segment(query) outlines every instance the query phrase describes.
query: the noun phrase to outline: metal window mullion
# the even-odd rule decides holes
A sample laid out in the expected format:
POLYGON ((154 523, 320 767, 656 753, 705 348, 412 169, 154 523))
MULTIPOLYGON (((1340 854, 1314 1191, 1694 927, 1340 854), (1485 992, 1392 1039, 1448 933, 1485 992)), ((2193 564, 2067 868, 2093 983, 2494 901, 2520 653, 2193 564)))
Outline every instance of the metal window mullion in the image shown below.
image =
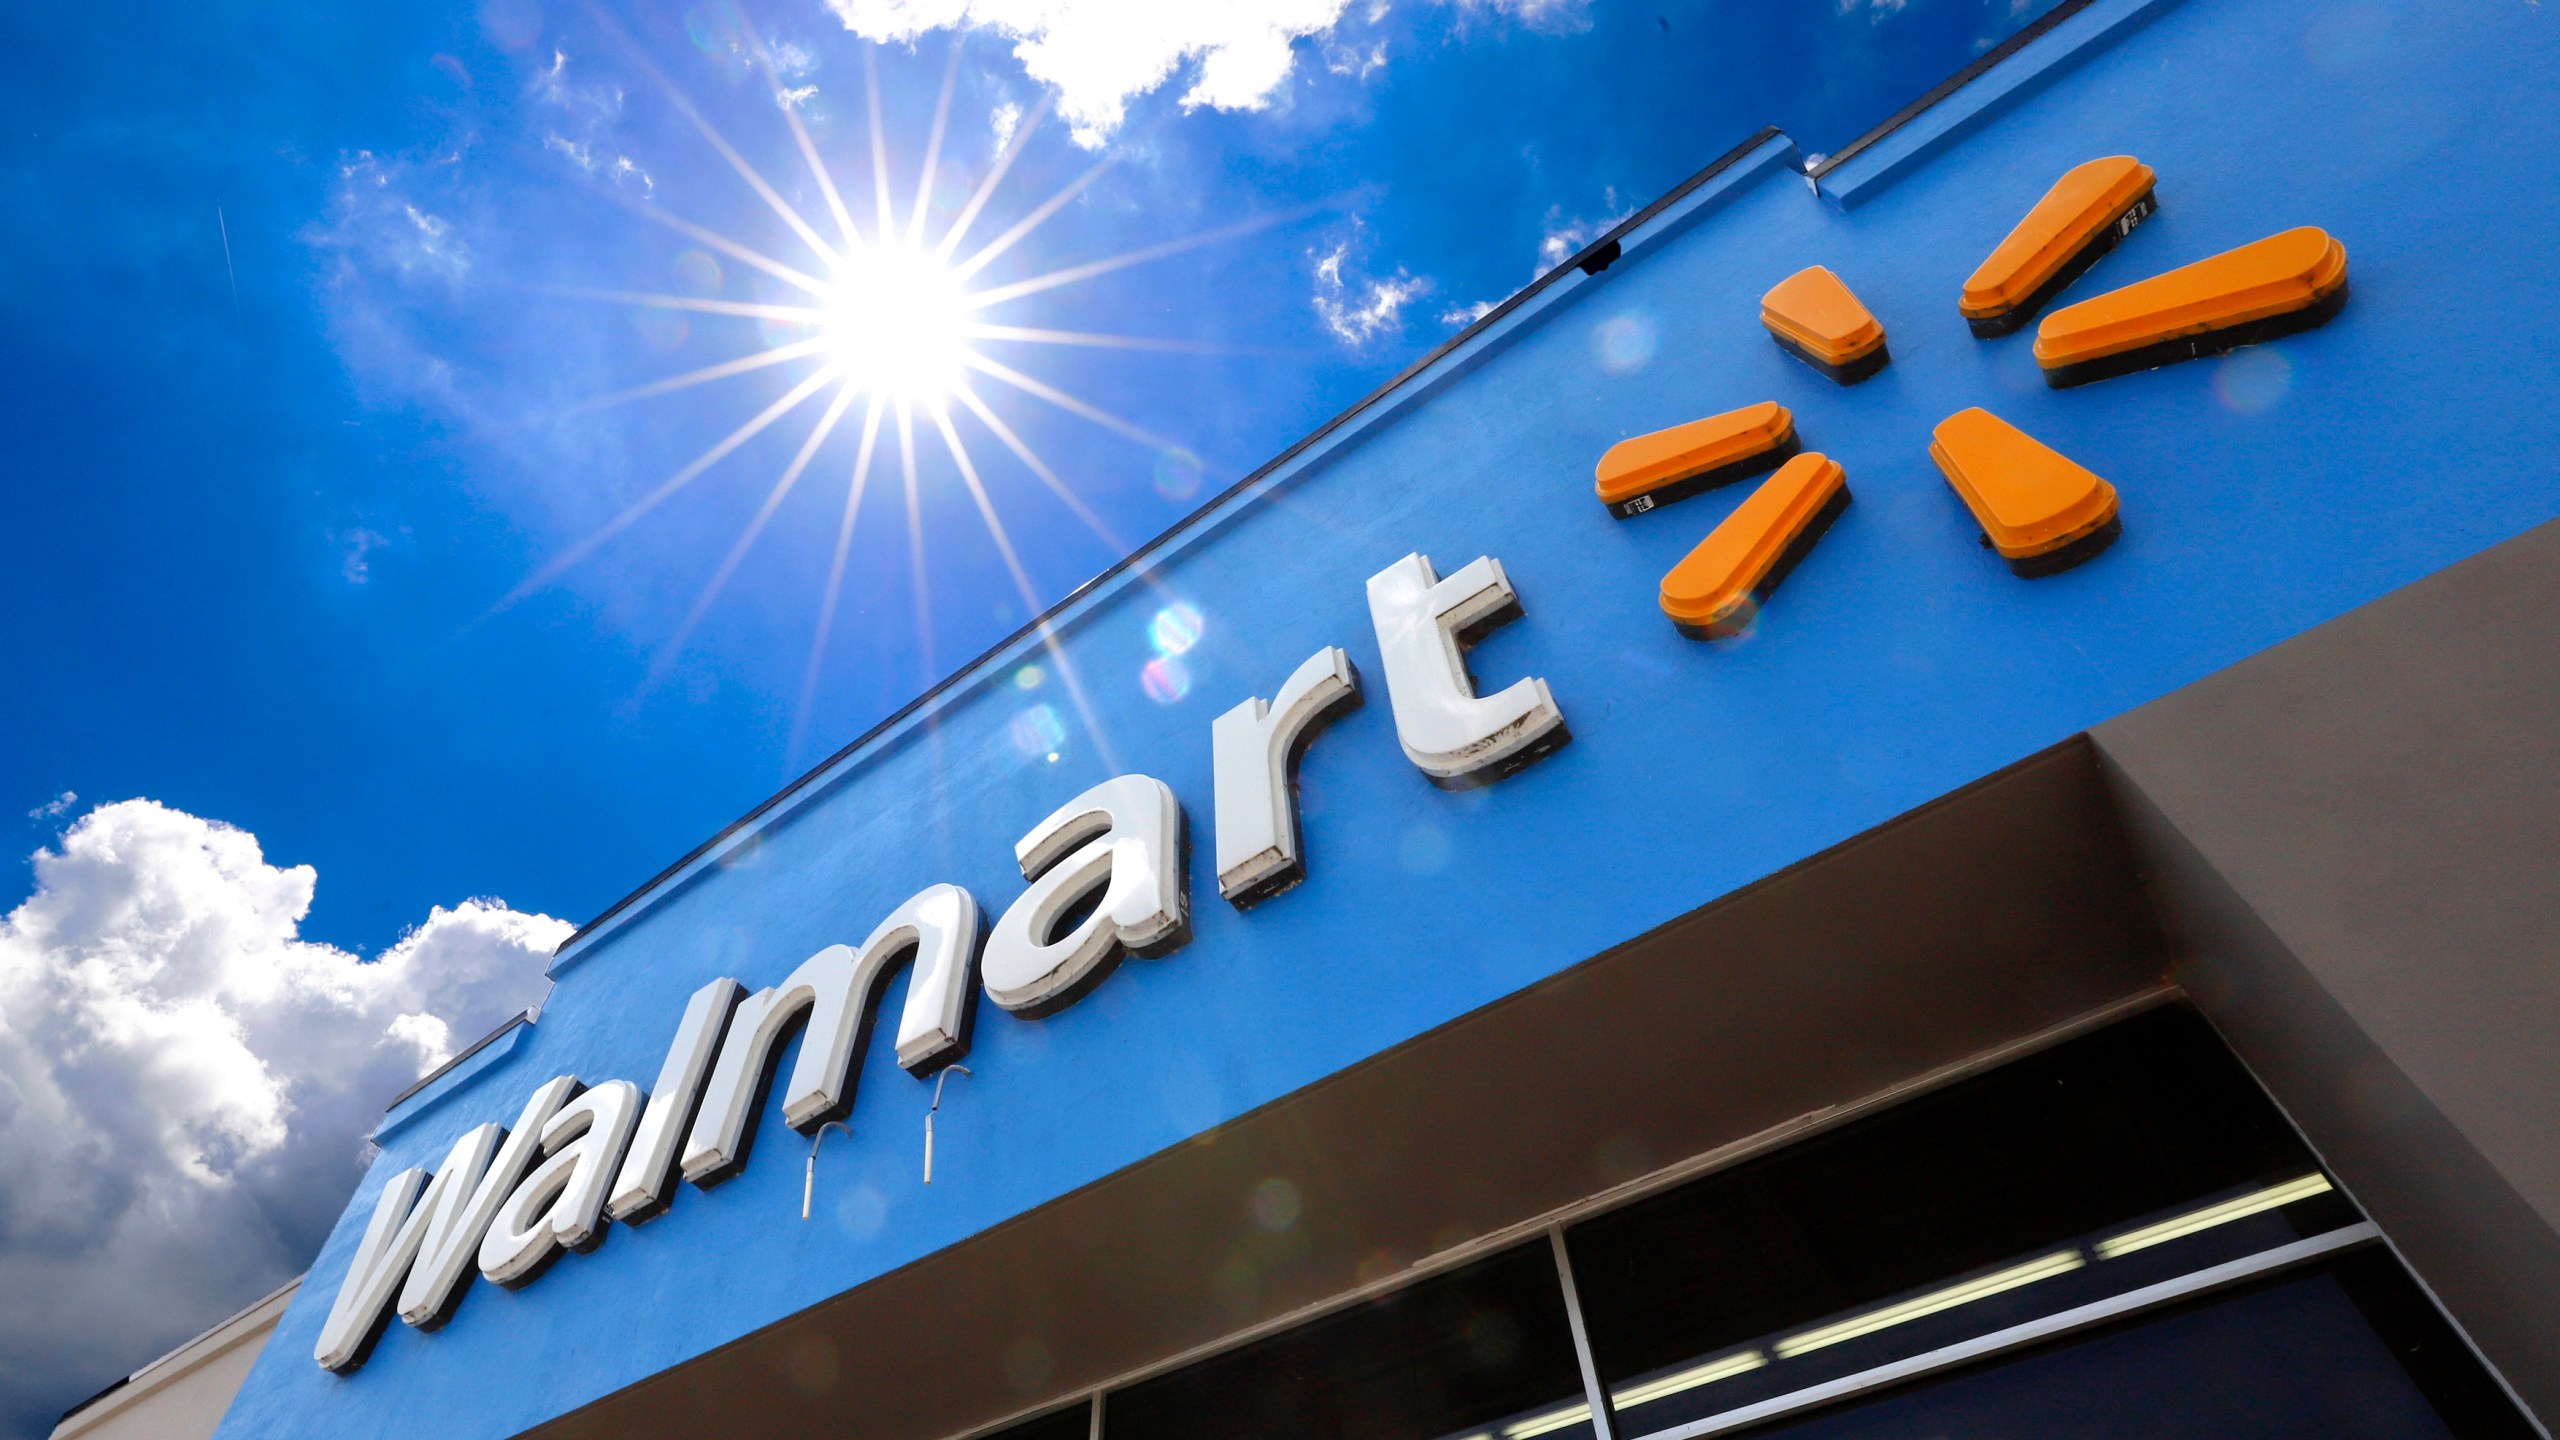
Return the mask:
POLYGON ((1608 1407, 1608 1398, 1599 1378, 1587 1330, 1562 1225, 1554 1225, 1548 1231, 1576 1356, 1586 1395, 1595 1440, 1614 1440, 1614 1427, 1608 1407))

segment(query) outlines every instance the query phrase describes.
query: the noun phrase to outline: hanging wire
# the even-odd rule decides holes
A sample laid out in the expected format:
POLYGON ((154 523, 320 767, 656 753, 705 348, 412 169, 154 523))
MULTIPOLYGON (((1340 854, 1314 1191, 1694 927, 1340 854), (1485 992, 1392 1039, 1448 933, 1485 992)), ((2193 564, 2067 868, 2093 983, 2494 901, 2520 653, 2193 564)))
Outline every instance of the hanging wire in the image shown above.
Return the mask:
POLYGON ((833 1129, 842 1131, 850 1136, 850 1128, 841 1121, 827 1121, 814 1133, 805 1171, 802 1216, 803 1221, 810 1219, 814 1186, 815 1166, 819 1148, 827 1131, 833 1129))
POLYGON ((933 1100, 926 1116, 923 1173, 923 1184, 932 1184, 935 1128, 935 1116, 941 1103, 944 1084, 954 1071, 964 1075, 973 1075, 965 1065, 955 1064, 944 1068, 937 1076, 933 1100))

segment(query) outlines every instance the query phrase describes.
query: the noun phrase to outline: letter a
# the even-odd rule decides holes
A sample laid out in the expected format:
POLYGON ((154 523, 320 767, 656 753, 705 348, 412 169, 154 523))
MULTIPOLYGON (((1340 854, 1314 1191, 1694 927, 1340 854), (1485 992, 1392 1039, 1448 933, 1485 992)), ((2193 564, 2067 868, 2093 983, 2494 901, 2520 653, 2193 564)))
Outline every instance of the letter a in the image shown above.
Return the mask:
POLYGON ((1006 1010, 1027 1016, 1047 1015, 1070 1005, 1101 980, 1123 952, 1152 956, 1178 947, 1187 936, 1187 908, 1181 847, 1182 817, 1177 799, 1163 782, 1139 774, 1104 781, 1042 820, 1017 845, 1017 860, 1030 886, 1005 912, 988 938, 981 965, 986 994, 1006 1010), (1079 901, 1099 889, 1104 893, 1093 911, 1062 937, 1054 932, 1079 901))

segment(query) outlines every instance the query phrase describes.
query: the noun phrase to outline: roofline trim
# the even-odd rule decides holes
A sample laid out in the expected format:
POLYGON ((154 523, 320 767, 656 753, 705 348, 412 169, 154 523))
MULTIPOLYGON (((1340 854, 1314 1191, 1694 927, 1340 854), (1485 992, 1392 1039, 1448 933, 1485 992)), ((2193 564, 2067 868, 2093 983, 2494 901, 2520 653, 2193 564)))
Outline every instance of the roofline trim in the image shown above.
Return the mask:
POLYGON ((1817 181, 1924 114, 1991 69, 2010 58, 2098 0, 2062 0, 2051 9, 1835 153, 1808 165, 1806 172, 1817 181))
MULTIPOLYGON (((505 1020, 492 1030, 417 1079, 388 1102, 385 1107, 385 1116, 397 1110, 402 1104, 444 1078, 518 1027, 533 1023, 537 1016, 537 1010, 529 1008, 505 1020)), ((377 1138, 384 1132, 377 1128, 377 1138)))

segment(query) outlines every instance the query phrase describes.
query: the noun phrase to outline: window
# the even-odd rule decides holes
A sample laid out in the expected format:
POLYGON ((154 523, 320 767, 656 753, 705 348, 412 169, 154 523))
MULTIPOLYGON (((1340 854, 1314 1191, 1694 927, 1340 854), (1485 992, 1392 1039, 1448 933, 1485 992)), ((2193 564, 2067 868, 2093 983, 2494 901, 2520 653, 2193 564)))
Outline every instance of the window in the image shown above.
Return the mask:
POLYGON ((2130 1295, 2206 1269, 2361 1224, 2298 1138, 2197 1016, 2165 1008, 1579 1225, 1567 1232, 1599 1374, 1630 1437, 1732 1412, 2130 1295))
POLYGON ((979 1440, 1090 1440, 1092 1432, 1092 1404, 1090 1400, 1028 1420, 1018 1422, 994 1433, 983 1436, 979 1440))
POLYGON ((1109 1440, 1419 1440, 1479 1436, 1492 1440, 1590 1440, 1592 1430, 1553 1251, 1543 1238, 1107 1396, 1104 1425, 1109 1440))
MULTIPOLYGON (((2535 1433, 2207 1024, 2186 1007, 2164 1007, 1794 1144, 1102 1396, 1105 1440, 1595 1440, 1590 1399, 1603 1395, 1612 1440, 1699 1440, 1716 1435, 1822 1440, 1947 1435, 2068 1435, 2074 1440, 2343 1440, 2520 1440, 2535 1433), (1558 1254, 1571 1258, 1571 1303, 1558 1254)), ((1093 1413, 1078 1406, 986 1440, 1083 1440, 1093 1413)))

